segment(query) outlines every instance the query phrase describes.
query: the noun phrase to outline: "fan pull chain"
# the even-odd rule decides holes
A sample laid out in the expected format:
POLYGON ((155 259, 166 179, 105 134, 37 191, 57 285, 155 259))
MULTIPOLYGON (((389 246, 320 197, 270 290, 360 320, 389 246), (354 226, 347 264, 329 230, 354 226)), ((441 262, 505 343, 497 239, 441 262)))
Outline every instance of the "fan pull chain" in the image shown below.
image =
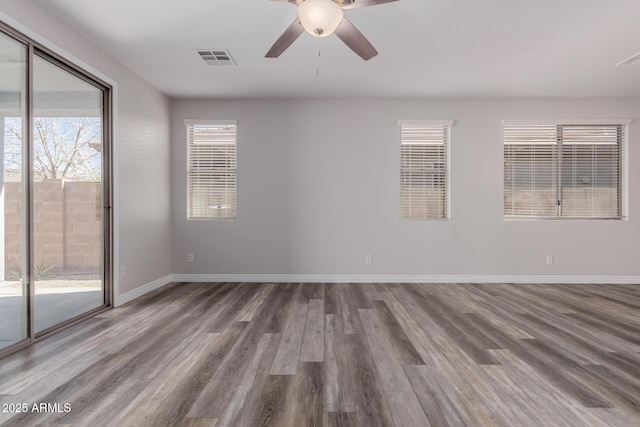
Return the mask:
POLYGON ((319 70, 320 62, 321 52, 319 48, 318 50, 318 54, 317 59, 318 57, 318 63, 316 69, 316 77, 319 77, 319 70))

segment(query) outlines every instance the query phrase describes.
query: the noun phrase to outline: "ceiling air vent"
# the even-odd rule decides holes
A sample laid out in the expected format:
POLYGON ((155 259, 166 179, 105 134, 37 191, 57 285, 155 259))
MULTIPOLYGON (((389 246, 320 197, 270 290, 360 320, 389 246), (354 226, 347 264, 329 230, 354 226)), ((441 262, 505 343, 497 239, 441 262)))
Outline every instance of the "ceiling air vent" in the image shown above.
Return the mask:
POLYGON ((198 49, 197 52, 200 56, 208 65, 215 66, 235 66, 237 65, 230 54, 229 51, 220 49, 212 50, 204 50, 198 49))
POLYGON ((640 61, 640 53, 638 53, 622 61, 615 65, 629 65, 634 63, 640 61))

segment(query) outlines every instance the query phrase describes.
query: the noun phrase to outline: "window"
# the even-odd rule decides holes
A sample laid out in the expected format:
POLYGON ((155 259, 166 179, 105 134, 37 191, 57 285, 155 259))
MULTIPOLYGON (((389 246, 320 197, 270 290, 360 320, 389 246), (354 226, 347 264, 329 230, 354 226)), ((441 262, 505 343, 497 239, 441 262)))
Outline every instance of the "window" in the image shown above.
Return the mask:
POLYGON ((237 136, 237 121, 192 121, 185 121, 187 128, 188 154, 188 219, 236 219, 236 206, 237 158, 236 154, 237 136))
POLYGON ((400 201, 401 219, 421 220, 436 219, 447 219, 449 215, 448 200, 448 171, 449 167, 448 157, 449 133, 452 121, 401 121, 401 194, 400 201))
POLYGON ((537 122, 519 122, 504 121, 504 217, 523 218, 594 218, 613 219, 626 217, 626 169, 626 129, 629 121, 616 121, 569 123, 537 122))

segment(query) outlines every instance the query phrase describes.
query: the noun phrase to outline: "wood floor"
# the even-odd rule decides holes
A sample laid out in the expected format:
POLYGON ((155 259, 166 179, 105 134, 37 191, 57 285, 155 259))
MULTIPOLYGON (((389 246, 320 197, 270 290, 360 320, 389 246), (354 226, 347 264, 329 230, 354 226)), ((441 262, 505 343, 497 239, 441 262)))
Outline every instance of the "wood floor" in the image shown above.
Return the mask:
POLYGON ((597 285, 333 284, 191 284, 178 284, 141 302, 108 312, 0 361, 0 399, 4 410, 17 403, 28 404, 29 413, 0 412, 0 422, 7 425, 138 426, 422 426, 640 426, 640 285, 597 285), (31 412, 33 403, 60 404, 48 408, 48 412, 31 412), (71 412, 65 412, 64 403, 70 404, 71 412))

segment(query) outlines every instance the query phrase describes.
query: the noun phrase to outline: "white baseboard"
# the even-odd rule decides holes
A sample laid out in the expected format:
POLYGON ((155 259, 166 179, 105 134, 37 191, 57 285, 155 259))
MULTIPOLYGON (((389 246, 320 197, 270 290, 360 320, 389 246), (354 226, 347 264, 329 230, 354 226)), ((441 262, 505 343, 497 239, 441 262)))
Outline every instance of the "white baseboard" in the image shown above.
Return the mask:
POLYGON ((236 274, 227 275, 221 274, 172 274, 161 278, 130 291, 115 297, 115 307, 120 306, 168 284, 175 282, 245 282, 268 283, 506 283, 529 284, 640 284, 640 276, 538 276, 534 275, 524 276, 500 275, 441 275, 437 276, 409 275, 266 275, 250 274, 246 275, 236 274))
POLYGON ((168 275, 163 277, 120 295, 116 295, 114 299, 114 307, 117 307, 123 305, 148 293, 155 290, 160 288, 168 284, 173 282, 173 275, 168 275))
POLYGON ((238 274, 227 275, 219 274, 175 274, 171 276, 173 282, 232 282, 305 283, 507 283, 530 284, 640 284, 640 276, 546 276, 530 275, 526 276, 500 275, 441 275, 437 276, 409 275, 266 275, 250 274, 246 275, 238 274))

